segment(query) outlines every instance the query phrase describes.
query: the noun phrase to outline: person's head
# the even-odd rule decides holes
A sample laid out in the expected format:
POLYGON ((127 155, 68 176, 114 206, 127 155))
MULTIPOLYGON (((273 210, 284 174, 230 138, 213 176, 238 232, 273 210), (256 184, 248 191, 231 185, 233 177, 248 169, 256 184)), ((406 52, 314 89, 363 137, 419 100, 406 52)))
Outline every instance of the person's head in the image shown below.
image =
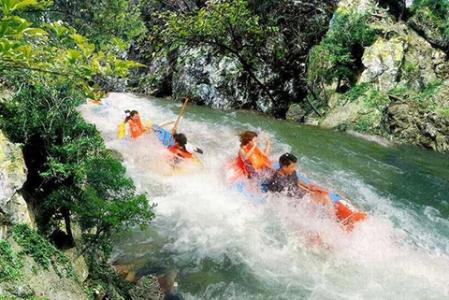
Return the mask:
POLYGON ((135 120, 139 118, 139 114, 138 111, 134 110, 130 111, 131 110, 125 110, 125 116, 126 114, 125 123, 129 121, 131 119, 135 120))
POLYGON ((175 134, 173 137, 176 144, 178 146, 184 149, 185 149, 187 142, 187 138, 184 134, 180 133, 179 134, 175 134))
POLYGON ((293 174, 296 170, 296 167, 297 159, 293 154, 289 153, 284 153, 286 154, 281 155, 279 159, 280 169, 285 173, 288 175, 289 175, 293 174))
POLYGON ((241 133, 240 132, 239 138, 240 136, 240 146, 243 147, 251 143, 252 142, 256 142, 257 136, 259 135, 255 132, 251 131, 245 131, 241 133))
POLYGON ((130 113, 130 115, 131 119, 136 120, 139 118, 139 114, 138 111, 134 110, 133 109, 130 113))

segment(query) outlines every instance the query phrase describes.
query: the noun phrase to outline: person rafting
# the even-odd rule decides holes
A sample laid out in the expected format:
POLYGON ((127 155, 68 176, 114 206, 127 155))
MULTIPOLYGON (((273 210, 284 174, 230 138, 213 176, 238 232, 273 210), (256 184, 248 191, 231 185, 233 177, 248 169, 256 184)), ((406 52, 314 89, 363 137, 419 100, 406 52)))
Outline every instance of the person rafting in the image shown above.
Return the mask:
POLYGON ((292 153, 286 153, 281 155, 279 159, 279 165, 280 167, 264 184, 267 190, 274 193, 286 193, 287 196, 297 198, 303 198, 307 191, 303 187, 297 175, 296 168, 297 159, 292 153))
POLYGON ((200 148, 194 147, 188 144, 186 135, 182 133, 174 133, 173 136, 174 141, 174 145, 168 147, 169 151, 174 154, 174 160, 175 164, 178 163, 183 160, 188 159, 193 159, 194 157, 193 153, 195 152, 200 154, 204 153, 203 152, 200 148))
POLYGON ((144 126, 137 110, 125 110, 125 120, 118 125, 117 134, 117 138, 120 139, 124 137, 128 134, 132 139, 136 139, 148 131, 149 126, 144 126))
POLYGON ((239 134, 240 142, 240 147, 236 163, 237 166, 247 178, 259 177, 272 172, 272 163, 268 156, 271 147, 270 143, 268 139, 265 140, 265 149, 262 151, 258 146, 258 134, 253 131, 245 131, 239 134))

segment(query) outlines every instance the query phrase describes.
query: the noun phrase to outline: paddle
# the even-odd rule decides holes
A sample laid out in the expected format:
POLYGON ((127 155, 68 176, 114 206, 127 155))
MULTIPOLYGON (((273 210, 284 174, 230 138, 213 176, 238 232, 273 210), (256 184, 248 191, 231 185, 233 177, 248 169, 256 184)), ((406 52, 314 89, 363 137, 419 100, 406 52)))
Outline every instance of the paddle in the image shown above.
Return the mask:
POLYGON ((189 98, 188 97, 184 97, 185 100, 180 110, 179 114, 175 123, 172 129, 172 135, 174 135, 175 134, 180 121, 184 113, 186 107, 189 100, 189 98))

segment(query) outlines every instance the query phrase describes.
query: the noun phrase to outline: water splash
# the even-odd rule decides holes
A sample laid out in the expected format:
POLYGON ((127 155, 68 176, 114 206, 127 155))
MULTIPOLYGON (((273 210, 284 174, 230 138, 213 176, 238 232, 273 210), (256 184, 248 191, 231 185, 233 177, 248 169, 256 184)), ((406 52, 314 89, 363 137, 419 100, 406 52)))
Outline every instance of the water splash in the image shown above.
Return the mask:
MULTIPOLYGON (((97 126, 108 146, 121 154, 128 172, 140 191, 148 193, 152 201, 158 204, 156 208, 157 216, 152 225, 156 233, 137 232, 123 240, 117 248, 117 255, 127 255, 147 261, 148 265, 159 263, 180 270, 180 290, 187 299, 447 299, 449 295, 449 237, 449 222, 431 208, 421 212, 415 207, 399 202, 366 184, 363 179, 348 171, 322 171, 328 168, 326 162, 305 156, 301 158, 300 164, 307 167, 313 178, 324 180, 323 185, 337 189, 357 200, 356 204, 369 212, 371 218, 358 226, 350 235, 342 231, 331 218, 323 217, 326 212, 311 209, 302 202, 294 209, 283 197, 269 197, 267 205, 255 206, 223 182, 224 162, 235 154, 238 148, 237 131, 242 128, 261 128, 275 143, 275 156, 291 148, 287 145, 275 140, 276 133, 259 121, 253 124, 239 122, 235 113, 224 113, 212 122, 199 112, 189 114, 182 122, 182 130, 193 144, 200 146, 206 152, 202 158, 205 168, 193 171, 184 176, 166 177, 166 150, 158 144, 154 136, 148 135, 135 141, 115 141, 115 126, 122 120, 124 109, 137 109, 143 119, 150 119, 157 124, 175 118, 176 107, 168 107, 160 102, 127 94, 110 94, 101 105, 87 104, 80 108, 84 117, 97 126), (318 232, 326 247, 313 247, 308 236, 318 232), (441 230, 435 230, 436 223, 441 230)), ((392 167, 392 172, 403 172, 392 167)), ((389 167, 381 165, 380 171, 389 167)))

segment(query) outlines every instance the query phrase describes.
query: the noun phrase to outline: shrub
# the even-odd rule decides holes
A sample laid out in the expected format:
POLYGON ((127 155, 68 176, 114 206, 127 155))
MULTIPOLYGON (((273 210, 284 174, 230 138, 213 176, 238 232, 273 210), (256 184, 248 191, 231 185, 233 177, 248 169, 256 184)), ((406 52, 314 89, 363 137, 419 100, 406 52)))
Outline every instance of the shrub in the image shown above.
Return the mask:
POLYGON ((26 225, 16 225, 13 229, 13 238, 22 248, 23 253, 33 258, 35 262, 47 270, 52 266, 55 272, 60 276, 75 277, 72 265, 69 259, 62 253, 58 250, 43 237, 35 231, 30 228, 26 225))
POLYGON ((361 67, 361 58, 363 54, 363 48, 369 46, 375 41, 376 31, 369 27, 369 16, 353 12, 341 12, 336 14, 332 20, 330 29, 320 44, 311 49, 309 56, 308 75, 308 83, 313 86, 319 83, 324 83, 329 84, 336 81, 338 82, 337 90, 341 83, 345 82, 350 85, 354 83, 361 67))
POLYGON ((21 274, 21 270, 23 266, 23 262, 21 257, 16 255, 13 251, 10 244, 4 240, 0 240, 0 282, 10 281, 14 281, 20 278, 21 274))

